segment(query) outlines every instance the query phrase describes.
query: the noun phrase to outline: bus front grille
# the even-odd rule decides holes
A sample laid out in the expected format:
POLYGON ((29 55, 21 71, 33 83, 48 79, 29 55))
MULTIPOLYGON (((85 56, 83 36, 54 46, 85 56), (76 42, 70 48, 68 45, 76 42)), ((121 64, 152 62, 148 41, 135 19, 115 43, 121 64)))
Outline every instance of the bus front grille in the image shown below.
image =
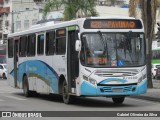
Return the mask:
POLYGON ((117 87, 109 86, 102 87, 101 86, 100 91, 104 93, 105 92, 134 92, 136 90, 136 86, 131 86, 133 85, 129 86, 115 86, 117 87))

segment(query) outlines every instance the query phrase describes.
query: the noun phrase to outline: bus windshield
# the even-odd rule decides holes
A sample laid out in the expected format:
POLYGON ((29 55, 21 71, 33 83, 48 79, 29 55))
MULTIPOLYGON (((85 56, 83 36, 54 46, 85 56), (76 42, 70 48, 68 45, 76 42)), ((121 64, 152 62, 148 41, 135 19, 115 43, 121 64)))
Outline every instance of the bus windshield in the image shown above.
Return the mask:
POLYGON ((82 34, 82 47, 80 55, 81 63, 86 66, 97 67, 112 67, 112 66, 116 67, 135 66, 140 66, 145 64, 145 45, 144 34, 142 33, 135 33, 131 32, 125 33, 104 33, 98 32, 96 33, 86 33, 82 34))

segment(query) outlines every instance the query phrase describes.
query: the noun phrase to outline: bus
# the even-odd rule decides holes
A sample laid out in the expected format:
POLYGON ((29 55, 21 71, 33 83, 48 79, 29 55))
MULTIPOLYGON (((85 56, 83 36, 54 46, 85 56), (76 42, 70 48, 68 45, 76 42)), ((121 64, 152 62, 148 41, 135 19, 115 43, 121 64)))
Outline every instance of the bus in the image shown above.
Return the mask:
POLYGON ((32 27, 27 30, 14 33, 8 35, 8 50, 7 55, 8 79, 12 87, 23 89, 25 97, 31 96, 34 92, 41 94, 55 94, 62 95, 63 102, 67 104, 73 102, 75 96, 84 97, 111 97, 114 103, 119 104, 123 103, 126 96, 135 95, 146 93, 147 87, 146 64, 145 57, 146 59, 146 44, 143 24, 141 20, 130 17, 90 17, 86 18, 82 18, 55 24, 52 22, 42 23, 32 27))

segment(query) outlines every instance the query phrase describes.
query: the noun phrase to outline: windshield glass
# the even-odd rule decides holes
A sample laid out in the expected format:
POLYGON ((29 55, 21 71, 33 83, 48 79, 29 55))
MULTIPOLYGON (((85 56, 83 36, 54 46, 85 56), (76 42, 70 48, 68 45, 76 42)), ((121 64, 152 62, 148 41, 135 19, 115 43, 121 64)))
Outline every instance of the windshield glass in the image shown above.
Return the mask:
POLYGON ((80 55, 81 63, 84 65, 96 67, 112 67, 112 66, 116 67, 121 66, 119 67, 132 66, 140 66, 145 64, 145 49, 144 44, 145 46, 144 39, 144 34, 142 33, 131 33, 133 32, 127 33, 104 33, 99 32, 95 33, 86 33, 82 35, 82 47, 80 55))

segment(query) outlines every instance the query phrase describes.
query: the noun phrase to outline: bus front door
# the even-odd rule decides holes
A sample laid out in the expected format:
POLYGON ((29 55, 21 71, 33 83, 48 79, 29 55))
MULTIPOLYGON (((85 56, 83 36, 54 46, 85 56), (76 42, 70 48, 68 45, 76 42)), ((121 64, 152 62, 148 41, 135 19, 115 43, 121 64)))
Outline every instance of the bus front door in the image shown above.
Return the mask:
POLYGON ((79 64, 78 53, 79 52, 75 51, 75 43, 78 38, 78 30, 74 30, 72 31, 68 31, 68 41, 67 56, 67 75, 69 92, 72 92, 73 94, 72 88, 76 88, 76 79, 79 75, 79 64))
POLYGON ((18 73, 18 66, 17 68, 18 62, 18 50, 19 46, 18 48, 19 44, 19 40, 17 37, 16 40, 13 42, 15 42, 14 45, 14 87, 17 87, 18 73))

